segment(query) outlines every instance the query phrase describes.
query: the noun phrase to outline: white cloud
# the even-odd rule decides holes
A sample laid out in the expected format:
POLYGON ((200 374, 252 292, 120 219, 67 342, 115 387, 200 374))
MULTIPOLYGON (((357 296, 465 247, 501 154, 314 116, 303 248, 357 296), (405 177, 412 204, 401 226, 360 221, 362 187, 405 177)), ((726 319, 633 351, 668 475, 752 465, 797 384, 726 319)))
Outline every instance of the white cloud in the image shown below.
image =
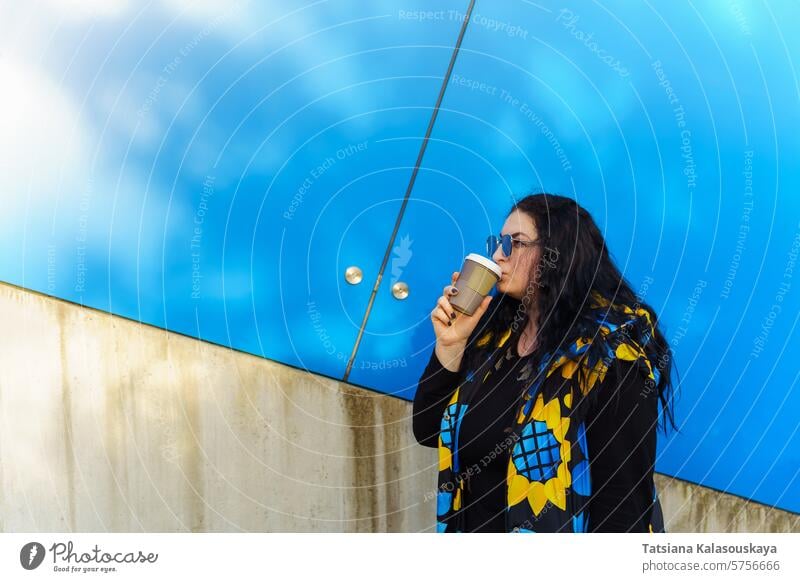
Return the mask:
POLYGON ((5 59, 0 61, 0 76, 4 81, 5 90, 0 95, 0 175, 4 176, 3 196, 5 200, 5 217, 13 219, 13 211, 23 208, 26 197, 33 195, 36 202, 55 201, 59 189, 74 182, 80 170, 85 164, 86 134, 78 127, 78 110, 68 97, 54 82, 23 63, 5 59))

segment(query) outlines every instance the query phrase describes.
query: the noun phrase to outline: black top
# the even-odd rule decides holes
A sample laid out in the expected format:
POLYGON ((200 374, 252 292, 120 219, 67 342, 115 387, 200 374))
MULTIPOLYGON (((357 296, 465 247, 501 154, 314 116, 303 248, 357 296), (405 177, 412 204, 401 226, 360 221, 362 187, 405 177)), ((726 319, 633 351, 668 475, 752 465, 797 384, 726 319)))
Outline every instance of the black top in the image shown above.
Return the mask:
MULTIPOLYGON (((603 382, 594 388, 600 390, 597 408, 586 420, 586 434, 592 490, 589 512, 589 532, 648 532, 648 510, 652 502, 653 470, 656 452, 657 397, 654 391, 645 389, 645 378, 627 361, 615 360, 603 382)), ((463 493, 465 532, 503 532, 505 525, 507 455, 491 453, 506 437, 518 410, 518 398, 535 377, 538 360, 537 353, 520 358, 514 340, 500 357, 500 365, 478 389, 463 417, 459 435, 459 458, 463 467, 480 463, 481 470, 471 475, 463 493)), ((445 407, 460 381, 461 372, 451 372, 441 365, 434 352, 418 384, 413 407, 413 431, 418 442, 424 446, 437 447, 441 420, 445 407)))

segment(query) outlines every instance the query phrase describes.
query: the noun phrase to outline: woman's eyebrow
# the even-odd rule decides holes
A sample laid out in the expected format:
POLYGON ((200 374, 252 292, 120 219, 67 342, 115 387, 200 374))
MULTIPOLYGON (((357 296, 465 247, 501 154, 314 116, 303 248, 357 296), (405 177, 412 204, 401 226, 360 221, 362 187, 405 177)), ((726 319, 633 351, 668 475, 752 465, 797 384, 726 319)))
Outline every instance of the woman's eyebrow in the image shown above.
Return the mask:
MULTIPOLYGON (((530 239, 531 237, 525 233, 521 232, 515 232, 510 235, 512 238, 517 236, 518 235, 523 235, 530 239)), ((501 236, 505 236, 502 234, 501 232, 501 236)))

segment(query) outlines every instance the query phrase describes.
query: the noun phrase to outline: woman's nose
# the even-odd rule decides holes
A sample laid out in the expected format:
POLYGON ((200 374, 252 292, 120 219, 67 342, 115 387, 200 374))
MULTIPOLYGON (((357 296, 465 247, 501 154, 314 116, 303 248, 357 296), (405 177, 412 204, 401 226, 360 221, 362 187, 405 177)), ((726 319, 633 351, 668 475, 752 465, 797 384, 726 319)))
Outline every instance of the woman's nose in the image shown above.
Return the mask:
POLYGON ((493 253, 492 258, 495 263, 499 263, 502 261, 506 260, 506 258, 502 251, 502 247, 498 245, 498 246, 495 250, 494 255, 493 253))

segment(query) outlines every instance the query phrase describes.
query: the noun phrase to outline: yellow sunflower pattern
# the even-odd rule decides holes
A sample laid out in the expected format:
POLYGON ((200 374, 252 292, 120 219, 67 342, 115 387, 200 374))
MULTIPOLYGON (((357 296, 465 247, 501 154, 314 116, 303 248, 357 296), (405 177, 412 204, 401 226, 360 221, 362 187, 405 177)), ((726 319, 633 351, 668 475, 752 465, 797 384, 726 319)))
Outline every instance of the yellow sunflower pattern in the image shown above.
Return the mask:
MULTIPOLYGON (((509 504, 514 505, 527 500, 534 514, 538 517, 548 500, 564 511, 566 507, 566 490, 573 484, 569 468, 572 453, 571 442, 566 437, 571 422, 570 418, 562 416, 561 409, 562 401, 555 397, 545 404, 543 397, 540 393, 536 399, 526 428, 531 427, 530 435, 522 433, 520 442, 530 441, 531 445, 546 449, 556 447, 558 450, 551 450, 546 460, 541 459, 541 450, 533 451, 533 457, 539 457, 533 463, 539 463, 531 467, 524 457, 527 452, 524 445, 515 447, 515 453, 509 461, 507 479, 509 504)), ((564 406, 568 409, 573 395, 569 394, 564 397, 564 406)), ((516 423, 521 424, 526 422, 521 410, 516 423)))
MULTIPOLYGON (((614 334, 614 341, 605 341, 611 334, 634 322, 644 323, 647 329, 652 330, 649 312, 617 304, 610 306, 630 316, 623 325, 615 325, 598 316, 599 330, 598 338, 585 337, 579 338, 554 358, 543 360, 540 380, 526 390, 514 424, 514 433, 518 438, 510 451, 507 469, 507 508, 511 513, 506 524, 536 521, 536 531, 587 531, 587 514, 580 509, 591 495, 585 427, 572 416, 575 397, 589 394, 604 379, 613 360, 640 361, 649 372, 649 377, 657 382, 658 375, 642 346, 632 340, 628 333, 614 334), (571 389, 547 399, 538 389, 543 379, 557 373, 564 379, 574 379, 571 389), (596 338, 603 339, 591 356, 589 349, 596 338), (546 516, 548 503, 557 510, 546 516)), ((439 485, 451 483, 453 488, 439 491, 437 531, 460 531, 463 516, 451 527, 451 517, 460 510, 464 479, 459 475, 457 436, 460 420, 468 404, 469 395, 460 389, 475 382, 475 371, 468 371, 465 383, 455 391, 445 411, 439 442, 439 485)), ((477 347, 486 347, 491 341, 498 348, 503 346, 513 333, 509 328, 495 338, 493 332, 487 332, 476 341, 477 347)), ((592 293, 592 306, 600 312, 611 304, 600 295, 592 293)), ((530 522, 523 527, 514 527, 513 531, 535 531, 530 522)), ((656 531, 663 531, 659 505, 656 531)), ((484 383, 490 372, 483 377, 484 383)))

